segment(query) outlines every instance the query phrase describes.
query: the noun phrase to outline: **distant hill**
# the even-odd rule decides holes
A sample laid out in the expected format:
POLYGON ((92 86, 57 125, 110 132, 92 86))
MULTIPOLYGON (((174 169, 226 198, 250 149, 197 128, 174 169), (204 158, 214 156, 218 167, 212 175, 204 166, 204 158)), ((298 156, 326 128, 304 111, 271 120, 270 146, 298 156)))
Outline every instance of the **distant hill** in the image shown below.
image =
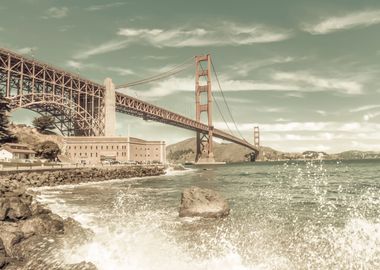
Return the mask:
MULTIPOLYGON (((248 156, 252 151, 242 146, 236 144, 230 143, 220 143, 214 142, 214 155, 216 161, 224 161, 230 163, 236 162, 240 162, 249 161, 248 156)), ((166 149, 168 161, 185 163, 183 162, 191 162, 195 160, 196 142, 196 138, 190 138, 172 145, 168 145, 166 149)), ((268 147, 261 147, 261 155, 259 156, 259 160, 276 160, 280 157, 286 156, 286 153, 280 152, 268 147)))
MULTIPOLYGON (((376 152, 370 151, 366 152, 362 151, 347 151, 336 154, 328 154, 324 152, 312 151, 307 151, 300 153, 281 152, 268 147, 260 147, 260 154, 257 161, 266 161, 289 160, 318 159, 332 160, 353 159, 380 159, 380 152, 376 152)), ((248 161, 247 155, 248 155, 252 152, 248 149, 239 145, 231 143, 222 143, 222 144, 214 142, 214 155, 216 161, 224 161, 228 163, 241 162, 248 161)), ((196 142, 196 138, 190 138, 172 145, 168 145, 166 149, 167 155, 167 160, 170 162, 180 162, 178 163, 192 162, 195 160, 196 142)))

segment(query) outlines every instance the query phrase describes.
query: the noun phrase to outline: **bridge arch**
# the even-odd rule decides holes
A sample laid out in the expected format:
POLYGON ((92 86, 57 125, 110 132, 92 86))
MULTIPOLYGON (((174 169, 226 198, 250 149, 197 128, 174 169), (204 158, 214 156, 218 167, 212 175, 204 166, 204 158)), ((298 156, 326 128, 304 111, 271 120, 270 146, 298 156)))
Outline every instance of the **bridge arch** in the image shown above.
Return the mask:
POLYGON ((96 136, 98 132, 100 124, 95 117, 89 114, 86 110, 66 97, 47 93, 31 93, 29 94, 19 95, 13 96, 8 98, 12 110, 20 108, 28 109, 43 115, 49 115, 53 117, 55 121, 54 125, 64 136, 96 136))

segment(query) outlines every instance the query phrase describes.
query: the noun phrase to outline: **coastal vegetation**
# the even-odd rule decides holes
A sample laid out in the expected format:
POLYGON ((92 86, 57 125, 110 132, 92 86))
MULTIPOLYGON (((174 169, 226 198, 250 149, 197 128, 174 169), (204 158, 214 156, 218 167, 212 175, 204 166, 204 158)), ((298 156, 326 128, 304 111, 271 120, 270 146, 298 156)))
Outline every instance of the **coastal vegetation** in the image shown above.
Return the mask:
POLYGON ((11 109, 8 102, 0 92, 0 144, 8 142, 12 142, 16 141, 16 138, 12 133, 10 129, 9 118, 9 113, 11 109))
POLYGON ((55 128, 54 123, 54 118, 51 116, 45 115, 44 115, 34 118, 33 122, 32 122, 34 127, 38 130, 37 131, 43 134, 46 134, 51 133, 54 128, 55 128))
POLYGON ((36 145, 34 149, 36 153, 36 156, 42 158, 50 160, 55 160, 61 152, 60 148, 59 147, 55 142, 49 141, 45 141, 36 145))

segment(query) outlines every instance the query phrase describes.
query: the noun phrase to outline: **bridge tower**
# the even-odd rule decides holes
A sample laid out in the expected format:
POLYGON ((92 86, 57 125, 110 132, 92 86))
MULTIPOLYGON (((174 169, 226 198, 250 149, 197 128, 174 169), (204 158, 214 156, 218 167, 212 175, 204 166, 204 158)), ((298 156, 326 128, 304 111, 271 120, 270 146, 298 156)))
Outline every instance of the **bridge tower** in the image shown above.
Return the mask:
POLYGON ((260 127, 256 126, 254 128, 254 146, 259 147, 260 147, 260 133, 259 128, 260 127))
POLYGON ((203 113, 207 115, 207 123, 209 127, 208 133, 203 133, 198 131, 196 135, 196 153, 195 162, 200 163, 211 163, 215 162, 214 158, 213 149, 213 135, 212 112, 212 92, 211 85, 211 59, 210 55, 205 55, 201 56, 196 56, 195 59, 196 68, 195 79, 195 88, 196 110, 196 121, 200 122, 202 121, 201 117, 203 113), (202 83, 201 79, 208 81, 206 84, 202 83))
POLYGON ((103 119, 104 125, 104 136, 111 137, 115 136, 116 122, 116 115, 115 110, 116 112, 115 99, 115 86, 113 83, 111 78, 106 78, 104 82, 105 89, 103 109, 104 111, 103 119))

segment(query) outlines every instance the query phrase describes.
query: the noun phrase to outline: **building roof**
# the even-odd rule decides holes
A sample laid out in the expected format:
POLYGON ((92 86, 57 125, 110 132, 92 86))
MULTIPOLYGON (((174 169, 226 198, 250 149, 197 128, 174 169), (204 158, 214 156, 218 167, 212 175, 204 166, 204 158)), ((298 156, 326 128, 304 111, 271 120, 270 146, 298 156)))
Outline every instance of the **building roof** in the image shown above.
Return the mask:
POLYGON ((28 148, 28 146, 24 144, 8 143, 4 144, 3 144, 0 149, 1 150, 3 149, 11 153, 16 153, 31 154, 35 154, 36 152, 28 148))

